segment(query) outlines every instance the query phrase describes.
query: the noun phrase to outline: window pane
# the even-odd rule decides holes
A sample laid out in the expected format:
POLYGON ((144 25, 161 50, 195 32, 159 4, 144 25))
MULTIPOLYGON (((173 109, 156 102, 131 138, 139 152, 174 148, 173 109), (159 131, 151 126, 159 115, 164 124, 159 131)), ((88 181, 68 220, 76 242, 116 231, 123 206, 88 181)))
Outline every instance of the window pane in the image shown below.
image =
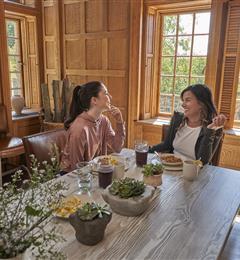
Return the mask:
POLYGON ((19 56, 9 56, 9 62, 10 72, 20 72, 21 70, 21 57, 19 56))
POLYGON ((203 35, 205 36, 194 36, 193 53, 193 55, 199 56, 197 55, 207 56, 208 44, 208 35, 203 35))
POLYGON ((8 46, 8 53, 11 54, 16 55, 20 55, 19 40, 14 38, 8 38, 8 42, 7 40, 8 46))
POLYGON ((20 73, 10 73, 11 89, 20 89, 20 93, 21 92, 22 84, 22 78, 20 73))
POLYGON ((185 89, 188 85, 188 81, 189 81, 187 77, 176 77, 175 82, 175 94, 180 95, 183 89, 185 89))
POLYGON ((7 31, 7 35, 10 37, 19 37, 18 24, 18 22, 13 20, 7 20, 6 23, 7 31))
POLYGON ((163 46, 162 55, 175 55, 175 49, 176 37, 164 37, 163 40, 163 46))
POLYGON ((173 77, 161 77, 160 93, 160 112, 165 113, 171 113, 172 103, 173 84, 173 77))
POLYGON ((180 56, 188 56, 190 55, 191 47, 191 41, 192 37, 190 36, 180 36, 178 39, 178 44, 177 55, 180 56))
POLYGON ((185 14, 183 15, 179 15, 179 29, 178 33, 179 35, 184 34, 192 34, 193 20, 193 14, 185 14))
POLYGON ((205 73, 206 61, 206 57, 193 57, 192 60, 192 75, 195 76, 203 76, 205 73))
POLYGON ((161 93, 163 93, 172 94, 173 92, 173 77, 168 77, 162 76, 161 78, 161 82, 160 89, 161 93))
POLYGON ((209 33, 210 17, 210 12, 205 12, 207 13, 197 13, 195 16, 195 34, 198 34, 209 33))
POLYGON ((205 78, 203 77, 192 77, 191 80, 190 84, 204 84, 205 80, 205 78))
POLYGON ((164 75, 173 75, 174 73, 174 57, 162 57, 161 66, 161 74, 164 75))
POLYGON ((163 35, 176 35, 176 30, 177 20, 177 16, 164 16, 163 23, 164 23, 163 30, 163 35))
POLYGON ((172 113, 172 98, 173 98, 172 94, 162 94, 161 92, 160 97, 160 112, 163 113, 172 113))
MULTIPOLYGON (((16 3, 28 6, 33 8, 34 6, 35 8, 35 2, 36 0, 6 0, 9 1, 15 3, 16 3)), ((7 1, 5 0, 3 0, 5 1, 7 1)))
POLYGON ((190 58, 186 57, 177 57, 176 64, 176 75, 189 75, 189 70, 190 58))
POLYGON ((182 111, 182 102, 180 96, 181 95, 175 95, 174 98, 174 110, 178 111, 182 111))

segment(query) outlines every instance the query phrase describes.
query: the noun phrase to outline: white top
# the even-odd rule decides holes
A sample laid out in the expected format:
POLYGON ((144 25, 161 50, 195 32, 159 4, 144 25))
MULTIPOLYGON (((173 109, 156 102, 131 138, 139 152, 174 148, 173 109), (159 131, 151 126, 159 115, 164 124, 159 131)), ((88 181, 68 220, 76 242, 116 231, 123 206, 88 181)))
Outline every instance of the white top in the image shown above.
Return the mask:
POLYGON ((188 126, 186 122, 185 125, 177 131, 176 135, 173 142, 174 154, 178 155, 184 160, 188 160, 188 159, 193 160, 200 159, 195 157, 195 146, 200 133, 202 127, 201 126, 193 128, 188 126))

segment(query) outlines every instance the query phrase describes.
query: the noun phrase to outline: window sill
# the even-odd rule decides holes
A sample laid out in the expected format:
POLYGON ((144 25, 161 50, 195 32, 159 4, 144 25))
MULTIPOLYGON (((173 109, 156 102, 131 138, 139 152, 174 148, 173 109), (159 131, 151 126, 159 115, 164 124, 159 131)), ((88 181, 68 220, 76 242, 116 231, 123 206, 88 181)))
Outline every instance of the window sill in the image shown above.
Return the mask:
POLYGON ((12 111, 12 120, 15 121, 24 119, 28 118, 39 117, 40 113, 40 109, 29 109, 25 108, 27 109, 23 109, 21 115, 16 115, 14 111, 12 111))
POLYGON ((137 123, 142 124, 154 125, 158 125, 160 126, 165 124, 169 124, 170 123, 170 119, 166 118, 162 118, 158 117, 159 118, 153 118, 149 119, 141 120, 136 121, 137 123))
MULTIPOLYGON (((160 126, 165 124, 169 124, 170 123, 170 119, 164 118, 152 118, 150 119, 140 120, 136 121, 136 123, 141 124, 152 125, 156 126, 160 126)), ((240 138, 240 129, 236 128, 232 128, 230 129, 226 129, 224 130, 225 134, 233 136, 239 136, 240 138)))

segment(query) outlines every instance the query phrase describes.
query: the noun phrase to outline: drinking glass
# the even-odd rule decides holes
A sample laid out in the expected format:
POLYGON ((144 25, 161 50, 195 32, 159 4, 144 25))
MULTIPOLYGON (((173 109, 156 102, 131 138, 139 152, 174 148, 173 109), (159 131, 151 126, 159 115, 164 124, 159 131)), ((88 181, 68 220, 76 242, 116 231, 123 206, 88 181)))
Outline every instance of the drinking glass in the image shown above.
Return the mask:
POLYGON ((76 170, 78 178, 79 194, 90 193, 90 191, 92 187, 92 167, 91 163, 87 162, 80 162, 76 164, 76 170))
POLYGON ((140 167, 143 167, 143 165, 147 164, 147 159, 149 147, 147 142, 145 141, 140 140, 136 140, 135 143, 135 147, 136 161, 136 165, 140 167))

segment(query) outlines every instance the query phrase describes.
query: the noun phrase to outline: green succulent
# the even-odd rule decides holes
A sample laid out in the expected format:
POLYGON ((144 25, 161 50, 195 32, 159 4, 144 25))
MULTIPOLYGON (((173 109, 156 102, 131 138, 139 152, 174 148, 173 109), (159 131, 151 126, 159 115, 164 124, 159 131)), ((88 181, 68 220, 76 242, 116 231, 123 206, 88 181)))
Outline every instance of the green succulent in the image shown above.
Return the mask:
POLYGON ((109 192, 113 195, 117 195, 121 198, 128 198, 138 196, 144 193, 145 189, 145 185, 142 181, 134 180, 136 179, 126 177, 126 178, 120 180, 114 181, 110 188, 109 187, 109 192))
POLYGON ((163 173, 164 166, 161 164, 153 164, 152 163, 144 165, 143 170, 142 172, 145 177, 149 176, 158 175, 163 173))
POLYGON ((107 205, 104 205, 103 207, 96 203, 92 202, 93 203, 85 203, 81 208, 77 210, 77 214, 80 219, 84 221, 87 221, 92 220, 98 217, 101 218, 102 218, 104 214, 109 215, 112 213, 107 209, 107 205))

